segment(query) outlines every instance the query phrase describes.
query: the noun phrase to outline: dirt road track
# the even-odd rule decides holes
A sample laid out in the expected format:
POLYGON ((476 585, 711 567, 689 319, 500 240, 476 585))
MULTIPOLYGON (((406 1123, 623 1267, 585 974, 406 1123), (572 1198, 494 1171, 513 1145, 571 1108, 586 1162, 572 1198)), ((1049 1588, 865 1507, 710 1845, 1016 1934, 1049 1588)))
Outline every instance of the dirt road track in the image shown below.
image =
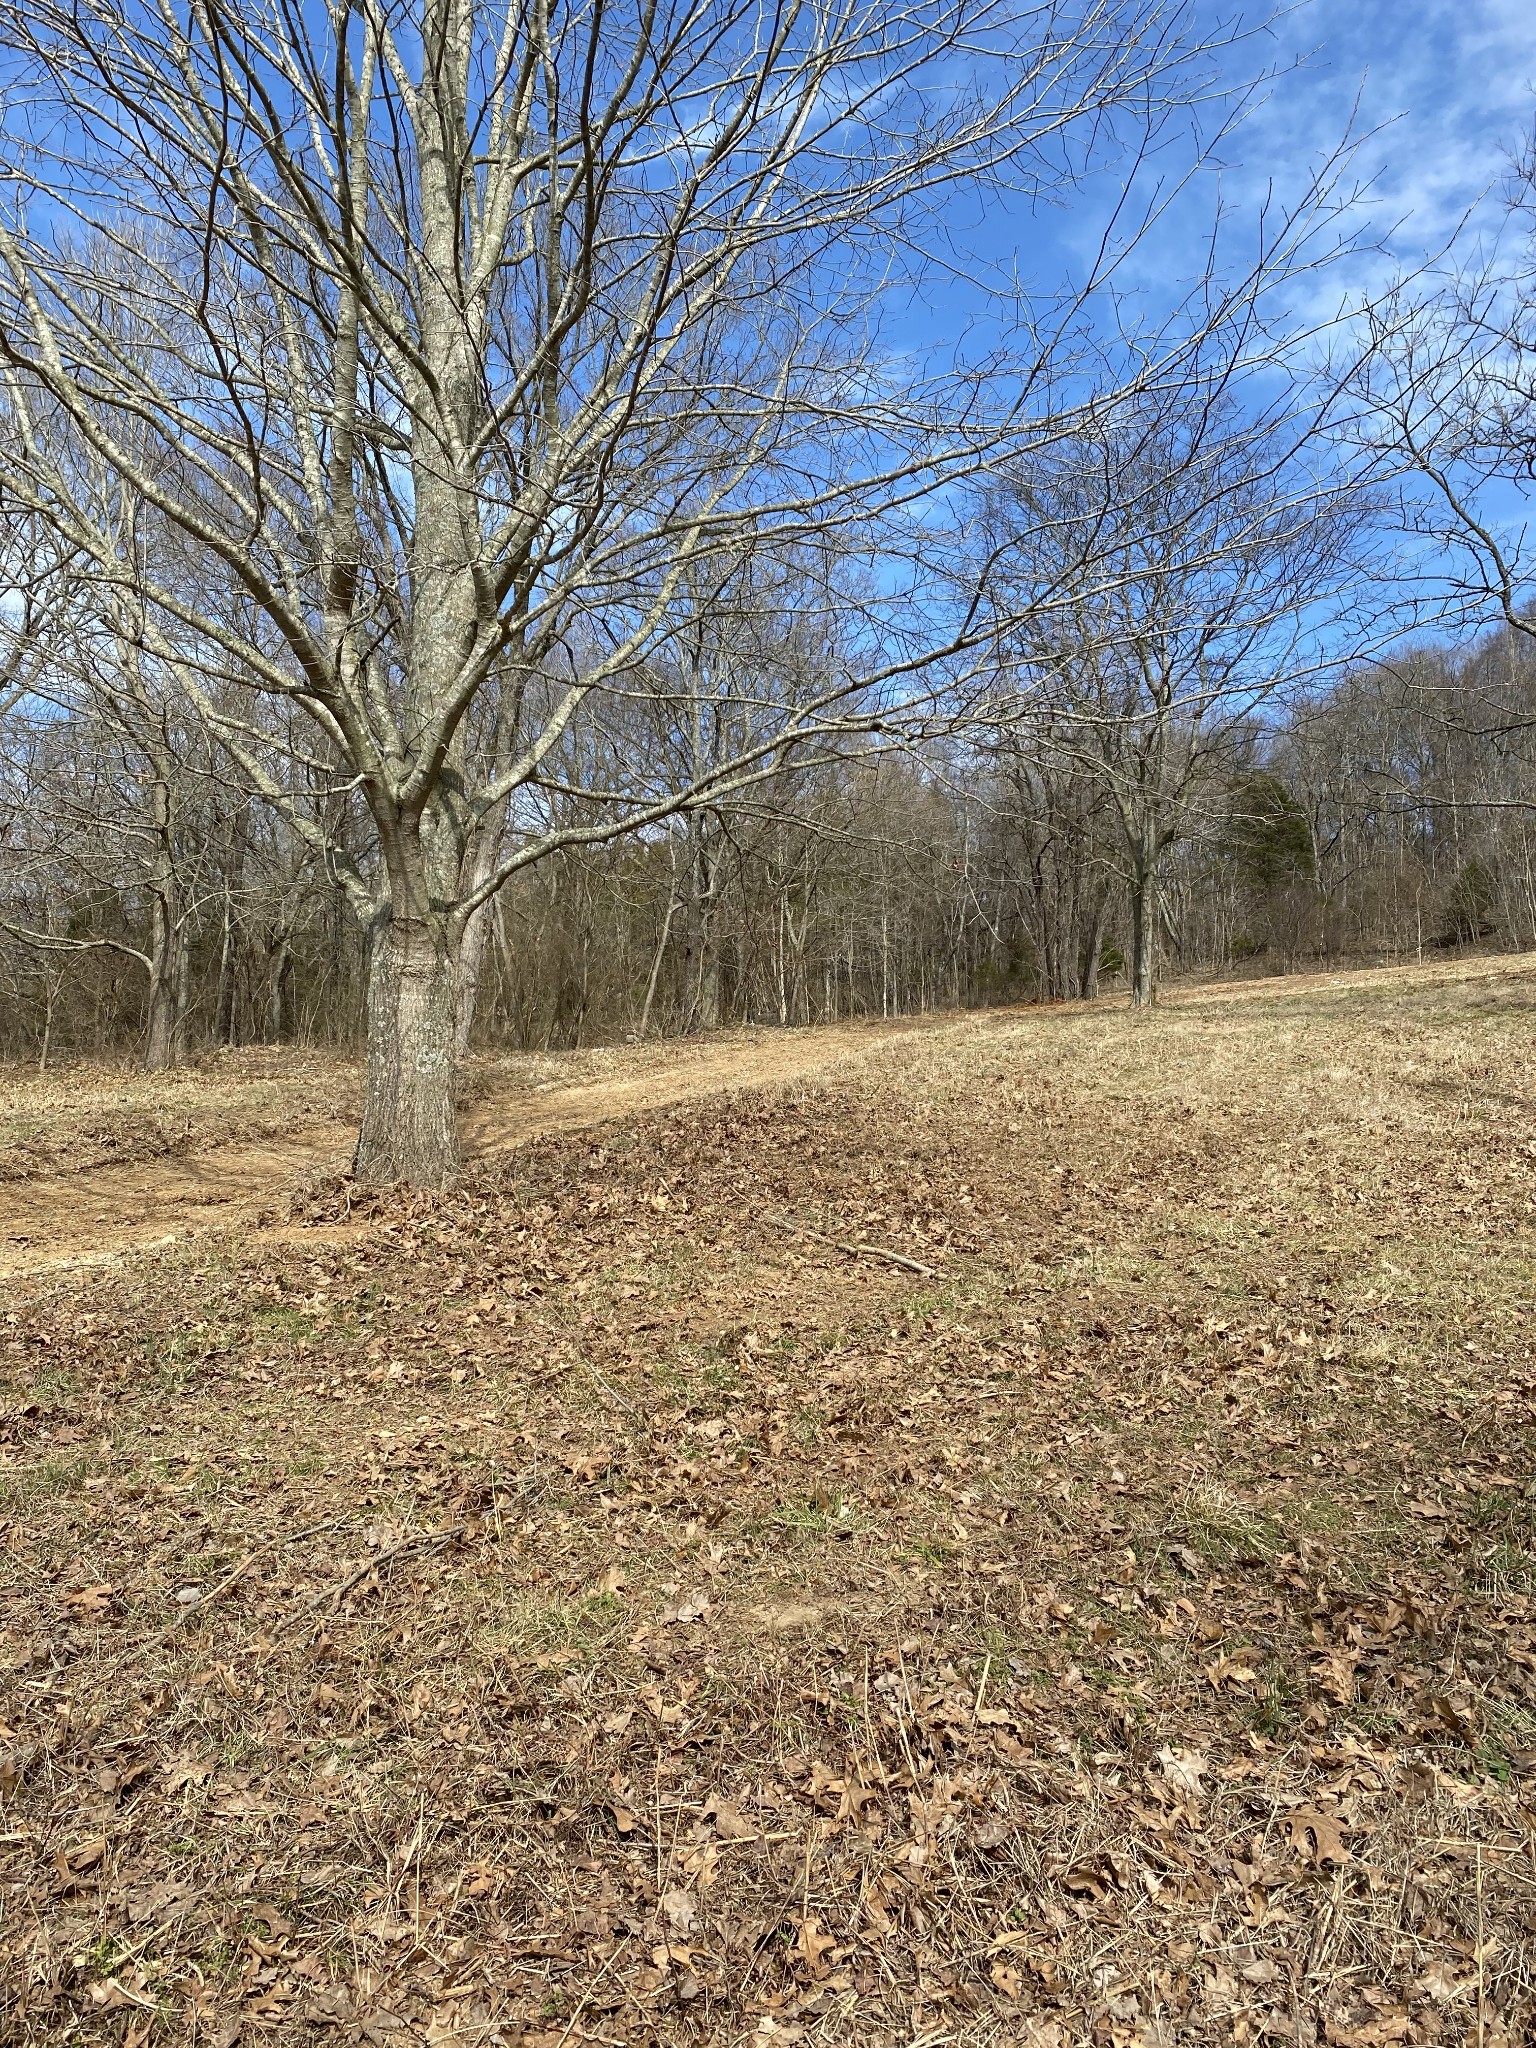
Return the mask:
MULTIPOLYGON (((287 1140, 223 1146, 82 1172, 0 1183, 0 1283, 71 1266, 110 1262, 125 1253, 213 1230, 249 1225, 303 1174, 343 1167, 354 1135, 350 1125, 327 1120, 287 1140)), ((474 1102, 464 1115, 465 1151, 470 1159, 493 1159, 542 1134, 594 1126, 698 1096, 788 1081, 876 1051, 901 1039, 973 1028, 978 1019, 951 1017, 778 1033, 758 1032, 647 1049, 643 1067, 576 1084, 494 1092, 474 1102)))

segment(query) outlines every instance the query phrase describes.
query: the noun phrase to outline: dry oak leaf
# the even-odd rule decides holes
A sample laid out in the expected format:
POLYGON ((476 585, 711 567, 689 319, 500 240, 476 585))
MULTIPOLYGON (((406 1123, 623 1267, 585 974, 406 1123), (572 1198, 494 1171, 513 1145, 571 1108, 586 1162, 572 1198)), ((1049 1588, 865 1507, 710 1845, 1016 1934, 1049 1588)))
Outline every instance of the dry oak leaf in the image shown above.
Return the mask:
POLYGON ((156 2001, 144 1993, 124 1985, 116 1976, 91 1984, 90 1995, 93 2003, 110 2011, 129 2005, 156 2010, 156 2001))
POLYGON ((999 1957, 991 1964, 990 1974, 992 1982, 1009 2000, 1018 1999, 1023 1983, 1022 1973, 1011 1963, 999 1957))
POLYGON ((1431 1696, 1428 1702, 1431 1711, 1442 1725, 1462 1740, 1470 1744, 1475 1738, 1475 1730, 1470 1722, 1449 1699, 1442 1696, 1431 1696))
POLYGON ((1224 1686, 1239 1687, 1253 1686, 1258 1676, 1254 1667, 1261 1653, 1253 1649, 1242 1649, 1203 1668, 1206 1678, 1215 1690, 1221 1691, 1224 1686))
POLYGON ((1300 1807, 1286 1815, 1285 1826, 1293 1848, 1318 1866, 1327 1863, 1342 1865, 1352 1860, 1343 1842, 1340 1823, 1337 1817, 1325 1814, 1311 1808, 1300 1807))
POLYGON ((428 2048, 439 2048, 439 2044, 470 2040, 480 2033, 480 2027, 470 2017, 454 2006, 447 2006, 434 2011, 429 2017, 424 2038, 428 2048))
POLYGON ((1349 1704, 1354 1700, 1356 1691, 1356 1672, 1362 1659, 1355 1652, 1346 1648, 1336 1648, 1315 1660, 1315 1669, 1319 1684, 1324 1692, 1341 1704, 1349 1704))
POLYGON ((98 1583, 63 1592, 60 1596, 61 1604, 74 1610, 78 1618, 94 1617, 105 1613, 111 1604, 115 1589, 109 1583, 98 1583))
POLYGON ((701 1889, 706 1889, 716 1881, 719 1873, 720 1857, 720 1846, 713 1841, 705 1840, 696 1843, 682 1859, 682 1868, 694 1885, 701 1889))
POLYGON ((675 1937, 684 1938, 693 1932, 697 1924, 697 1903, 693 1895, 687 1891, 674 1889, 663 1894, 660 1903, 671 1933, 675 1937))
POLYGON ((714 1798, 707 1805, 705 1811, 720 1836, 725 1840, 748 1841, 760 1839, 760 1830, 732 1804, 726 1800, 714 1798))
POLYGON ((809 1917, 799 1920, 796 1947, 813 1978, 822 1978, 830 1973, 830 1963, 825 1959, 836 1946, 835 1937, 821 1931, 817 1918, 809 1917))
POLYGON ((1476 1985, 1475 1975, 1464 1979, 1458 1975, 1455 1966, 1443 1960, 1435 1960, 1414 1984, 1414 1989, 1430 1997, 1438 2004, 1447 2004, 1462 1996, 1476 1985))
POLYGON ((1176 1749, 1166 1746, 1157 1753, 1164 1780, 1168 1785, 1184 1797, 1198 1800, 1202 1794, 1201 1778, 1209 1766, 1206 1753, 1191 1749, 1176 1749))
POLYGON ((1411 2030, 1411 2022, 1406 2014, 1397 2014, 1370 2021, 1362 2026, 1351 2028, 1329 2020, 1325 2026, 1325 2039, 1336 2048, 1387 2048, 1387 2044, 1405 2041, 1411 2030))

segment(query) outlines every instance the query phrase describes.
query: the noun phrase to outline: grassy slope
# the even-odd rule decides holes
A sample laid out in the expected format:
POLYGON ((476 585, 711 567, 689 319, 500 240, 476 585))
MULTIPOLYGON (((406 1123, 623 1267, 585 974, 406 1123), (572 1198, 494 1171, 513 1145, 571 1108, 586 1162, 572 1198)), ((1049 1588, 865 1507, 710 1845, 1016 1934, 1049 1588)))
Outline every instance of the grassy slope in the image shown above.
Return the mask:
POLYGON ((1536 1749, 1531 1304, 1536 973, 1210 997, 1141 1021, 1107 1011, 985 1020, 940 1044, 912 1040, 825 1086, 713 1102, 536 1148, 448 1205, 381 1202, 348 1231, 164 1257, 15 1303, 1 1326, 5 1625, 2 2032, 16 2041, 197 2038, 841 2042, 1484 2041, 1527 2038, 1536 1749), (937 1277, 847 1257, 801 1227, 901 1250, 937 1277))

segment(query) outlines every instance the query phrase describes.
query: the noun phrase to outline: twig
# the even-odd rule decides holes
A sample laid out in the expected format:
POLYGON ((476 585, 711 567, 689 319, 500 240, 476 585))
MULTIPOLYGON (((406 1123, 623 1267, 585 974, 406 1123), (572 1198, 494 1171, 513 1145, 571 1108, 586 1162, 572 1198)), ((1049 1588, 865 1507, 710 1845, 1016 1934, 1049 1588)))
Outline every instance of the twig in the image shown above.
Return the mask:
POLYGON ((577 1361, 603 1392, 630 1413, 644 1420, 644 1411, 603 1376, 585 1357, 578 1353, 577 1361))
POLYGON ((1485 1947, 1482 1856, 1480 1842, 1476 1847, 1477 1956, 1477 2048, 1484 2048, 1486 2003, 1485 1974, 1485 1947))
POLYGON ((429 1553, 456 1540, 464 1534, 464 1525, 460 1524, 450 1529, 408 1538, 368 1559, 337 1586, 325 1588, 308 1600, 297 1616, 290 1617, 280 1628, 279 1633, 311 1614, 328 1600, 338 1605, 352 1588, 365 1579, 380 1566, 411 1552, 429 1553))
POLYGON ((859 1242, 840 1240, 810 1226, 782 1216, 770 1215, 765 1220, 774 1226, 798 1232, 830 1245, 850 1256, 870 1258, 888 1263, 926 1278, 938 1278, 938 1270, 890 1248, 859 1242))
POLYGON ((276 1548, 333 1530, 341 1525, 334 1520, 279 1534, 269 1539, 248 1553, 211 1591, 192 1602, 163 1629, 142 1640, 135 1648, 145 1649, 161 1645, 179 1630, 232 1588, 261 1556, 276 1548))
POLYGON ((602 1980, 632 1937, 625 1935, 591 1980, 574 2010, 556 2048, 564 2048, 602 1980))

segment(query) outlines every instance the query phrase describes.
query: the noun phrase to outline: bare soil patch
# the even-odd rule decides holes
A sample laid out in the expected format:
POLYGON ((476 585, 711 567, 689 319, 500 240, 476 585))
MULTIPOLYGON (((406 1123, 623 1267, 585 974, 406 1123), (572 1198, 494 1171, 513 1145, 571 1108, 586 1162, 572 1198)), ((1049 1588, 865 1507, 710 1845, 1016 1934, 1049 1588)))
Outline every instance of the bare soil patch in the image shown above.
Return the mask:
POLYGON ((1132 1018, 1106 1009, 959 1020, 837 1067, 544 1135, 483 1166, 453 1200, 354 1202, 344 1238, 324 1191, 280 1237, 217 1232, 94 1272, 34 1280, 3 1322, 1 1992, 7 2041, 731 2043, 1509 2043, 1531 2038, 1536 1742, 1536 1368, 1530 1332, 1536 1178, 1536 969, 1507 961, 1495 971, 1251 990, 1132 1018), (835 1251, 829 1237, 900 1252, 936 1277, 835 1251))

